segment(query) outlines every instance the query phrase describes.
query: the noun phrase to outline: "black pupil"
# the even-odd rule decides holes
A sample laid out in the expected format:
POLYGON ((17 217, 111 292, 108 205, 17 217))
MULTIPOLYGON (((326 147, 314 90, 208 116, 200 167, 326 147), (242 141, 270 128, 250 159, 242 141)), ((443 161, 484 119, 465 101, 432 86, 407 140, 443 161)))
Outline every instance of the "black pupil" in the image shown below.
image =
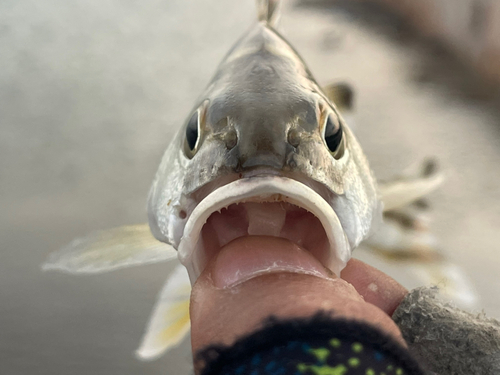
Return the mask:
POLYGON ((186 137, 187 143, 191 151, 195 148, 198 137, 198 114, 199 113, 195 112, 190 119, 187 125, 186 132, 186 137))
POLYGON ((342 138, 342 127, 332 120, 331 116, 328 117, 325 128, 325 141, 328 147, 331 152, 335 152, 338 148, 341 142, 342 138))

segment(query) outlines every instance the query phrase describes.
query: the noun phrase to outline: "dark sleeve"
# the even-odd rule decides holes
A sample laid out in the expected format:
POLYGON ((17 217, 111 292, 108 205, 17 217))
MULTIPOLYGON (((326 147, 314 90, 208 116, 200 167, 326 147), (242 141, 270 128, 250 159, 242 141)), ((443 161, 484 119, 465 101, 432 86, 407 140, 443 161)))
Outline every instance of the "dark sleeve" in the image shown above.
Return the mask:
POLYGON ((281 321, 271 318, 261 330, 239 340, 231 347, 212 346, 199 353, 196 358, 195 368, 203 368, 202 375, 380 375, 420 375, 424 374, 407 350, 391 338, 370 325, 343 319, 335 319, 325 314, 319 314, 312 318, 281 321))
POLYGON ((472 314, 458 309, 437 299, 437 288, 418 288, 411 291, 402 302, 393 315, 393 319, 399 327, 414 357, 431 372, 441 375, 460 375, 464 374, 485 375, 500 374, 500 322, 482 315, 472 314))

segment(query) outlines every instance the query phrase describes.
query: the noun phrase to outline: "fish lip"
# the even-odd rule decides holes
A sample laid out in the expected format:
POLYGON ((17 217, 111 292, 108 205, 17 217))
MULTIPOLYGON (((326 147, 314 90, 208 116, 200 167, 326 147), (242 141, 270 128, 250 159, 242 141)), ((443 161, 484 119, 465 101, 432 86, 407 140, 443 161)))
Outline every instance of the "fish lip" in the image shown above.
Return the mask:
POLYGON ((215 189, 203 198, 190 214, 183 231, 183 235, 178 246, 179 258, 182 264, 187 268, 192 285, 206 266, 207 259, 204 259, 203 244, 201 238, 201 231, 210 216, 215 212, 235 203, 256 200, 263 202, 276 201, 282 201, 290 203, 309 211, 320 221, 327 236, 330 246, 329 259, 325 265, 338 276, 350 257, 351 251, 348 240, 337 214, 324 198, 314 190, 303 183, 291 178, 280 176, 266 176, 259 175, 251 177, 243 178, 228 183, 215 189))

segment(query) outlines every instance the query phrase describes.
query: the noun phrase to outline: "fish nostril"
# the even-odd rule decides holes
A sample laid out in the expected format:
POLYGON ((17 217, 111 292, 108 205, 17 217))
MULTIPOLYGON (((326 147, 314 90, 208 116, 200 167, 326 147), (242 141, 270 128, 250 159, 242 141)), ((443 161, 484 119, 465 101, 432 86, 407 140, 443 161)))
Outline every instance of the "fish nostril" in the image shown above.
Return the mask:
POLYGON ((233 130, 231 130, 227 132, 224 137, 224 141, 227 149, 230 150, 236 146, 238 142, 238 137, 235 131, 233 130))
POLYGON ((287 139, 289 144, 296 148, 299 146, 300 142, 300 134, 298 130, 296 129, 290 129, 288 133, 288 135, 287 139))

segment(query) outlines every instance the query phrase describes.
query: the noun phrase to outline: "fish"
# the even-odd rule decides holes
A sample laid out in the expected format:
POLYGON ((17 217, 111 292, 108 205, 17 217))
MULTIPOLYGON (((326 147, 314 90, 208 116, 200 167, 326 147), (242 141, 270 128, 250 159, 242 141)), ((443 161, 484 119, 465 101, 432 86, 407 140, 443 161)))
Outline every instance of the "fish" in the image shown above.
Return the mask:
POLYGON ((381 222, 384 204, 392 210, 409 205, 436 189, 441 179, 433 173, 379 186, 359 143, 343 116, 339 107, 345 111, 352 106, 353 92, 344 84, 329 86, 324 90, 318 84, 302 58, 277 30, 279 0, 257 0, 257 20, 229 51, 218 67, 213 78, 202 93, 163 155, 148 197, 148 223, 97 231, 75 240, 49 256, 41 268, 75 274, 94 274, 132 266, 178 260, 178 265, 168 279, 159 295, 152 315, 136 355, 142 360, 151 360, 159 357, 182 340, 189 331, 189 298, 191 288, 214 255, 229 242, 242 236, 261 235, 287 238, 310 252, 326 267, 338 276, 352 255, 352 251, 375 230, 376 225, 381 222))

